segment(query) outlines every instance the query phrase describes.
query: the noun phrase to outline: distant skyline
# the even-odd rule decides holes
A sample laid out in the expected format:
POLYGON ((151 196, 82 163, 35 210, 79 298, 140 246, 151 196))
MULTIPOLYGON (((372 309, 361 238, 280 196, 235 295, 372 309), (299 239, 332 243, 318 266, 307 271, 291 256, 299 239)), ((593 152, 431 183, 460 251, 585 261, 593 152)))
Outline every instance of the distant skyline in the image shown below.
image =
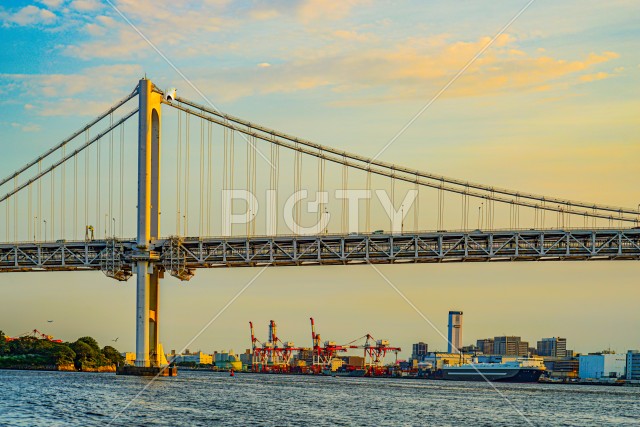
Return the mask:
MULTIPOLYGON (((266 3, 205 0, 180 4, 166 0, 111 0, 220 110, 323 144, 372 157, 527 1, 492 1, 446 2, 352 0, 328 3, 317 0, 280 0, 266 3)), ((467 180, 572 199, 632 207, 640 204, 640 189, 633 178, 640 176, 640 49, 640 3, 631 0, 550 2, 538 0, 383 154, 382 160, 467 180)), ((180 95, 201 103, 205 101, 103 1, 94 0, 17 0, 0 5, 0 37, 4 41, 0 56, 0 175, 5 176, 64 138, 130 91, 145 74, 161 88, 176 87, 180 95)), ((611 348, 621 352, 640 347, 637 262, 609 262, 400 265, 379 268, 445 335, 448 310, 465 311, 464 346, 494 335, 518 335, 532 343, 544 337, 566 336, 569 348, 582 352, 611 348)), ((189 349, 242 351, 249 346, 248 320, 254 321, 258 335, 265 338, 267 321, 277 320, 282 335, 301 345, 310 345, 308 317, 314 317, 322 337, 345 343, 368 332, 402 347, 406 358, 413 342, 428 341, 430 349, 446 349, 446 342, 368 266, 268 269, 189 349)), ((117 336, 119 350, 134 350, 135 280, 120 284, 95 271, 89 273, 0 274, 0 329, 13 336, 37 328, 67 341, 90 334, 107 346, 117 336)), ((179 349, 255 274, 258 269, 198 270, 191 282, 181 283, 170 277, 162 281, 161 337, 165 350, 179 349)), ((176 133, 168 120, 167 136, 176 133)))

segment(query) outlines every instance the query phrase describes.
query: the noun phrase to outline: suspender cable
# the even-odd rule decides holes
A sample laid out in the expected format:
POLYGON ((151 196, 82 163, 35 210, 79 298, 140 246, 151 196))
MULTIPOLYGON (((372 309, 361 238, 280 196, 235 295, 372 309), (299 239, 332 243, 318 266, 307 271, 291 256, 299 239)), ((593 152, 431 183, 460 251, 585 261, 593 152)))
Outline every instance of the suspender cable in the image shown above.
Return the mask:
POLYGON ((270 190, 273 190, 274 194, 274 203, 270 205, 271 212, 269 216, 270 222, 270 230, 277 236, 278 215, 277 217, 278 207, 278 192, 279 170, 279 146, 275 144, 271 144, 270 160, 273 167, 270 169, 270 190))
MULTIPOLYGON (((42 180, 38 180, 38 189, 37 216, 36 220, 37 225, 36 226, 38 231, 37 235, 37 239, 40 240, 41 238, 42 208, 42 180)), ((42 165, 40 160, 38 163, 38 173, 41 174, 42 165)))
POLYGON ((366 174, 366 189, 369 196, 366 200, 366 232, 369 233, 371 232, 371 171, 367 169, 366 174))
POLYGON ((99 139, 95 145, 96 147, 96 210, 95 212, 96 218, 95 222, 96 226, 95 230, 96 234, 100 232, 100 228, 101 222, 100 223, 101 215, 100 192, 100 180, 101 176, 100 169, 100 141, 99 139))
MULTIPOLYGON (((249 137, 247 141, 248 141, 245 147, 246 150, 245 155, 245 167, 246 191, 251 193, 251 172, 250 174, 251 166, 251 159, 250 161, 251 153, 250 147, 251 143, 251 137, 249 137)), ((251 236, 251 225, 249 219, 245 224, 245 232, 246 236, 251 236)), ((247 207, 250 219, 252 212, 252 205, 250 200, 247 207)))
MULTIPOLYGON (((301 190, 301 184, 300 180, 301 174, 301 154, 299 151, 295 151, 294 158, 294 194, 298 194, 301 190)), ((294 207, 295 219, 293 234, 299 234, 300 224, 301 211, 300 207, 300 203, 296 203, 294 207)))
POLYGON ((50 235, 52 240, 54 240, 55 232, 55 175, 55 169, 51 174, 51 181, 50 210, 50 227, 51 231, 50 235))
MULTIPOLYGON (((231 130, 230 137, 230 145, 229 168, 229 189, 232 190, 234 189, 235 161, 235 154, 234 156, 235 148, 235 132, 231 130)), ((233 206, 232 205, 228 207, 230 213, 232 210, 233 206)), ((234 231, 230 228, 231 232, 234 231)), ((229 220, 229 218, 226 219, 229 220)))
POLYGON ((181 184, 181 179, 182 175, 181 171, 182 165, 182 112, 178 110, 177 129, 177 135, 176 176, 177 199, 176 220, 176 234, 179 235, 181 234, 181 205, 182 201, 181 192, 182 185, 181 184))
POLYGON ((8 242, 10 237, 9 236, 10 215, 10 205, 11 199, 7 199, 5 205, 6 209, 5 234, 5 241, 8 242))
MULTIPOLYGON (((84 203, 84 222, 85 230, 89 223, 89 157, 89 150, 85 150, 84 169, 84 203)), ((89 141, 89 129, 85 133, 85 146, 89 141)))
POLYGON ((199 173, 199 226, 198 228, 199 232, 199 236, 203 236, 204 226, 204 172, 205 174, 204 167, 205 162, 204 151, 204 119, 200 119, 200 140, 199 173))
MULTIPOLYGON (((392 209, 395 210, 395 179, 393 175, 394 175, 395 171, 393 171, 391 177, 390 176, 391 184, 391 199, 392 209)), ((391 232, 395 231, 393 228, 393 220, 390 216, 389 221, 390 219, 390 228, 391 232)))
POLYGON ((76 153, 73 158, 74 160, 74 183, 73 202, 74 206, 73 219, 73 239, 77 241, 77 237, 78 223, 77 225, 78 209, 77 199, 78 191, 78 158, 76 153))
MULTIPOLYGON (((114 165, 113 153, 114 149, 113 132, 112 130, 109 134, 109 173, 108 194, 109 198, 108 205, 108 212, 109 236, 115 236, 115 230, 111 228, 113 228, 113 223, 112 218, 114 218, 113 211, 113 185, 114 173, 113 169, 114 165)), ((110 126, 113 126, 113 113, 110 113, 110 126)))
POLYGON ((348 170, 347 166, 343 164, 342 169, 342 189, 343 193, 341 213, 341 234, 347 234, 348 220, 348 201, 346 197, 346 193, 348 189, 348 170))
POLYGON ((257 145, 257 141, 255 137, 250 138, 251 144, 251 173, 252 189, 251 189, 253 197, 251 199, 252 209, 251 232, 252 236, 256 234, 256 217, 258 206, 256 205, 257 189, 257 178, 256 163, 257 145))
POLYGON ((212 199, 212 191, 213 193, 212 184, 212 123, 208 121, 208 140, 207 163, 207 197, 206 195, 207 207, 206 215, 207 221, 207 236, 211 236, 211 221, 212 199))
MULTIPOLYGON (((325 193, 325 160, 321 157, 322 153, 320 151, 318 159, 318 192, 320 198, 325 193)), ((318 206, 318 210, 317 221, 320 225, 324 212, 324 206, 318 206)))
POLYGON ((442 182, 441 181, 441 185, 438 191, 438 207, 437 228, 439 230, 443 230, 443 222, 444 206, 443 208, 444 202, 444 191, 443 187, 444 183, 442 182))
POLYGON ((190 135, 189 114, 185 114, 185 159, 184 182, 184 201, 185 199, 183 216, 184 220, 184 236, 188 235, 188 225, 189 217, 188 213, 189 203, 189 190, 190 188, 189 183, 190 151, 190 135))
MULTIPOLYGON (((27 224, 28 232, 27 239, 31 239, 32 235, 31 233, 32 213, 32 187, 30 183, 28 186, 28 207, 27 224)), ((34 239, 35 241, 35 237, 34 235, 34 239)))
MULTIPOLYGON (((13 223, 14 227, 14 231, 13 233, 14 235, 13 240, 15 243, 18 239, 17 240, 18 218, 18 212, 17 214, 18 208, 19 196, 20 195, 16 194, 13 201, 13 208, 14 212, 13 215, 14 219, 13 223)), ((17 177, 15 177, 14 180, 14 191, 17 186, 17 177)))
POLYGON ((419 194, 420 187, 418 184, 418 178, 416 175, 416 181, 414 184, 414 190, 416 194, 416 200, 414 201, 413 212, 414 216, 413 221, 414 232, 415 231, 419 230, 419 205, 420 201, 419 194))
POLYGON ((124 126, 123 122, 120 127, 120 148, 119 152, 120 156, 120 166, 119 170, 120 174, 120 189, 119 212, 119 236, 122 237, 124 236, 123 232, 124 224, 124 170, 124 143, 125 139, 124 126))
MULTIPOLYGON (((66 162, 62 163, 61 184, 61 216, 60 220, 61 224, 61 238, 65 239, 65 227, 66 217, 65 213, 66 201, 66 162)), ((62 158, 64 158, 66 153, 66 146, 62 148, 62 158)))
POLYGON ((228 154, 229 156, 228 137, 229 129, 223 127, 223 156, 222 179, 222 189, 221 212, 221 233, 223 233, 225 229, 225 218, 227 210, 228 203, 227 203, 228 179, 228 154))

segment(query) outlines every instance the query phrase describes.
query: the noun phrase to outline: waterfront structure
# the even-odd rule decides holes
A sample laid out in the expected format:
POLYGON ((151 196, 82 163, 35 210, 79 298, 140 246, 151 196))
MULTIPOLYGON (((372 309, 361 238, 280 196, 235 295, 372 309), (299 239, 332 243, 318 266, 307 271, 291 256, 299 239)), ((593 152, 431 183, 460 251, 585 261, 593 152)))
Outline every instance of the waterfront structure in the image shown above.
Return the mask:
POLYGON ((499 337, 494 337, 494 354, 503 355, 526 356, 528 355, 529 342, 525 341, 522 341, 520 336, 501 336, 499 337))
POLYGON ((448 353, 452 353, 461 351, 462 346, 462 335, 463 311, 449 311, 448 320, 448 353))
POLYGON ((424 342, 420 342, 418 343, 414 343, 412 346, 412 354, 411 359, 416 360, 422 360, 422 359, 428 352, 428 344, 424 342))
POLYGON ((622 378, 625 374, 627 359, 626 355, 613 353, 604 352, 602 353, 594 353, 579 356, 579 375, 580 379, 622 378))
POLYGON ((640 380, 640 351, 636 350, 629 350, 626 355, 626 380, 640 380))
POLYGON ((241 370, 243 366, 242 355, 236 355, 233 350, 229 350, 229 352, 215 352, 213 357, 215 366, 219 369, 230 370, 241 370))
POLYGON ((246 349, 244 353, 240 354, 240 360, 242 364, 243 369, 248 368, 246 367, 251 367, 252 363, 252 358, 253 356, 250 349, 246 349))
POLYGON ((478 351, 484 354, 493 354, 494 352, 494 340, 491 338, 487 338, 485 339, 481 339, 476 341, 476 346, 478 349, 478 351))
POLYGON ((436 370, 441 369, 446 365, 452 366, 461 364, 470 363, 472 359, 472 356, 466 354, 458 353, 447 353, 431 352, 423 357, 422 362, 429 364, 432 368, 436 370))
POLYGON ((206 354, 200 351, 191 354, 188 350, 182 354, 176 354, 174 353, 167 355, 167 359, 172 363, 192 363, 204 365, 209 365, 213 364, 213 356, 209 354, 206 354))
POLYGON ((545 356, 562 358, 567 356, 566 338, 554 337, 549 338, 543 338, 539 341, 537 341, 537 354, 540 356, 545 356))
POLYGON ((561 358, 549 356, 544 356, 543 359, 550 377, 566 379, 578 377, 579 367, 579 362, 578 358, 572 357, 565 357, 561 358))

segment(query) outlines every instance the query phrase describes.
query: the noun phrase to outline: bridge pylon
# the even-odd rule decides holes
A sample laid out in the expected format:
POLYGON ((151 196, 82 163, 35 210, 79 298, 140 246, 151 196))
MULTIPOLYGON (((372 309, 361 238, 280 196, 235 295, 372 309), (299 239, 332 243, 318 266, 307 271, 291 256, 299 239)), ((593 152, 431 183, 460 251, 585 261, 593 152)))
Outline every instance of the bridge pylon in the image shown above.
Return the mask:
POLYGON ((160 165, 161 143, 161 108, 162 94, 155 90, 151 81, 146 79, 139 80, 138 91, 139 104, 138 165, 137 232, 136 245, 132 258, 135 264, 136 280, 136 353, 135 368, 126 370, 121 373, 139 375, 154 375, 160 373, 167 375, 175 375, 175 370, 162 370, 164 359, 159 341, 159 325, 160 321, 159 304, 160 293, 159 280, 163 277, 164 271, 157 252, 153 251, 152 241, 159 239, 160 235, 160 165))

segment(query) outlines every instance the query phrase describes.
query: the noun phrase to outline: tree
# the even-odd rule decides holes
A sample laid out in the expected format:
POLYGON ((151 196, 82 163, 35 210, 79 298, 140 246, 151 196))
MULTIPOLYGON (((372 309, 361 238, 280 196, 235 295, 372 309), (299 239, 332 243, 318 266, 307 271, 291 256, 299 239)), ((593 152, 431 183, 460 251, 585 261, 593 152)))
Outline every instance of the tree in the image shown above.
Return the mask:
POLYGON ((98 353, 100 352, 100 348, 97 342, 94 338, 90 337, 86 336, 88 337, 83 337, 79 338, 76 342, 83 342, 90 346, 94 351, 98 353))
POLYGON ((59 345, 55 347, 52 356, 53 360, 56 365, 66 365, 74 363, 76 357, 76 353, 69 347, 65 345, 59 345))
POLYGON ((102 355, 111 363, 117 366, 123 365, 126 359, 113 347, 109 346, 105 346, 102 350, 102 355))
POLYGON ((75 357, 74 361, 77 369, 82 369, 83 366, 92 366, 95 364, 97 353, 90 345, 83 341, 78 340, 71 345, 71 349, 75 352, 75 357))
POLYGON ((3 331, 1 329, 0 332, 0 355, 8 354, 9 350, 8 342, 6 341, 6 337, 3 331))

